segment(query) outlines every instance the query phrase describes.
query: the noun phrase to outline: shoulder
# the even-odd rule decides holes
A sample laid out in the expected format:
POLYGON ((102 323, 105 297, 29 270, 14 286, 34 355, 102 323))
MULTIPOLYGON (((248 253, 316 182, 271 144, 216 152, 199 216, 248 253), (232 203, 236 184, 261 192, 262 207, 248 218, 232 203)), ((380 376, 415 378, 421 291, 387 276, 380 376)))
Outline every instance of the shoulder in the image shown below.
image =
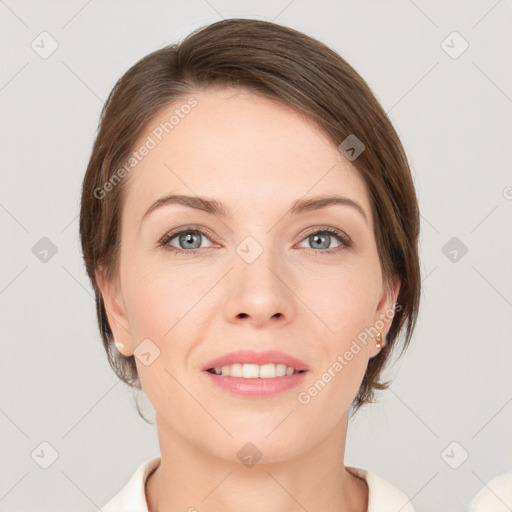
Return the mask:
POLYGON ((100 509, 104 512, 148 512, 145 490, 145 483, 150 473, 157 468, 160 463, 160 457, 156 457, 146 461, 139 466, 126 485, 106 504, 100 509))
POLYGON ((511 510, 512 502, 512 470, 495 477, 480 490, 471 503, 470 508, 470 512, 499 512, 511 510))
POLYGON ((415 512, 410 500, 405 493, 400 490, 388 481, 381 477, 375 473, 359 468, 346 466, 346 469, 352 473, 366 480, 368 487, 368 512, 395 512, 399 510, 402 512, 415 512))

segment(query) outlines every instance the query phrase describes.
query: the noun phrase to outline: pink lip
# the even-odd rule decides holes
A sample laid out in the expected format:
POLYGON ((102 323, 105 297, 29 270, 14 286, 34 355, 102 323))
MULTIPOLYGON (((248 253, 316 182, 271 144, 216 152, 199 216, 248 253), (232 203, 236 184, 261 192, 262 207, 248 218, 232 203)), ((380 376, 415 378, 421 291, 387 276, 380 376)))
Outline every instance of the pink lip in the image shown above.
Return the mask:
POLYGON ((271 397, 295 387, 302 383, 309 372, 305 371, 301 373, 267 379, 263 378, 246 378, 216 375, 206 371, 202 372, 213 384, 230 393, 247 398, 254 398, 254 399, 271 397))
MULTIPOLYGON (((238 350, 224 355, 210 361, 202 367, 202 371, 214 368, 238 363, 245 364, 255 364, 259 365, 270 364, 284 364, 297 370, 307 371, 309 368, 307 364, 296 358, 282 352, 274 350, 270 351, 258 352, 247 350, 238 350)), ((263 380, 261 379, 252 379, 255 380, 263 380)), ((281 377, 276 378, 281 380, 281 377)))

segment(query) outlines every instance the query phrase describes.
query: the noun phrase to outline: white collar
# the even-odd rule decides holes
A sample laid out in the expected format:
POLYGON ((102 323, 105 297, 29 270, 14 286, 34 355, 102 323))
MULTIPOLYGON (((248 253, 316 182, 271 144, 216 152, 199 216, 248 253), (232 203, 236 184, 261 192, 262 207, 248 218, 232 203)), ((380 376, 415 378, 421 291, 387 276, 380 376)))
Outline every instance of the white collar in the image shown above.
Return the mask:
MULTIPOLYGON (((156 457, 146 461, 139 466, 126 485, 105 505, 100 509, 104 512, 149 512, 145 493, 145 483, 149 475, 160 465, 161 457, 156 457)), ((346 466, 352 473, 365 479, 369 488, 368 507, 368 512, 395 512, 399 510, 403 512, 414 512, 411 502, 404 493, 389 482, 378 475, 369 471, 354 467, 346 466)))

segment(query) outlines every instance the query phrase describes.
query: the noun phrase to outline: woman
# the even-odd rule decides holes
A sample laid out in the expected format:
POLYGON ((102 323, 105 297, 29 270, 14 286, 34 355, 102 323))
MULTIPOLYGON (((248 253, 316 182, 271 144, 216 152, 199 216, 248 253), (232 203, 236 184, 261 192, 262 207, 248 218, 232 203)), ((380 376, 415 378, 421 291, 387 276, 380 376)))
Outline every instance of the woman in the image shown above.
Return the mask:
POLYGON ((321 43, 290 28, 259 20, 227 19, 194 32, 178 45, 171 45, 141 59, 119 80, 106 103, 83 185, 80 224, 81 241, 87 271, 96 292, 98 320, 110 366, 125 383, 144 391, 155 410, 161 456, 143 463, 123 489, 102 510, 107 511, 230 510, 262 511, 275 510, 413 511, 406 495, 375 473, 343 465, 349 414, 374 398, 374 391, 387 387, 380 376, 401 331, 406 330, 401 348, 406 349, 414 328, 420 299, 420 274, 418 253, 419 211, 408 162, 396 132, 366 83, 344 59, 321 43))

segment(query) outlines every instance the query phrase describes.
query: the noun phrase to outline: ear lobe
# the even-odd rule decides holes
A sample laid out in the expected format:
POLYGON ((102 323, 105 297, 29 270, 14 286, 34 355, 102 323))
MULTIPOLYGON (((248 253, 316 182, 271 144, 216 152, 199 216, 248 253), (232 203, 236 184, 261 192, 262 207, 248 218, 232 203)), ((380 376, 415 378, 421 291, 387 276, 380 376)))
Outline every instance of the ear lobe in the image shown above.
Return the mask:
POLYGON ((101 267, 95 271, 96 282, 101 294, 109 325, 118 349, 120 348, 119 342, 124 346, 122 354, 128 356, 133 354, 132 340, 129 328, 129 324, 120 288, 108 278, 105 268, 101 267))

